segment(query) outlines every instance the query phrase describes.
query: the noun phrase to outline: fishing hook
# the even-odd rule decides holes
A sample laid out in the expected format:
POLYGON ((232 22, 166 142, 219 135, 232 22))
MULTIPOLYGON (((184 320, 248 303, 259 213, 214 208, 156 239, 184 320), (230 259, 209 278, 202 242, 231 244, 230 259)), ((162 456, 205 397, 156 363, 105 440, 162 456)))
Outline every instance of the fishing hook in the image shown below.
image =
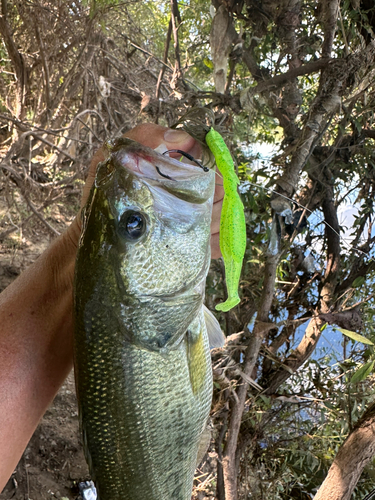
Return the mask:
POLYGON ((168 150, 161 154, 165 155, 167 153, 172 153, 170 152, 178 153, 185 157, 196 164, 198 166, 204 170, 206 172, 210 171, 209 170, 209 168, 203 165, 191 155, 181 150, 175 149, 170 149, 172 150, 168 150))

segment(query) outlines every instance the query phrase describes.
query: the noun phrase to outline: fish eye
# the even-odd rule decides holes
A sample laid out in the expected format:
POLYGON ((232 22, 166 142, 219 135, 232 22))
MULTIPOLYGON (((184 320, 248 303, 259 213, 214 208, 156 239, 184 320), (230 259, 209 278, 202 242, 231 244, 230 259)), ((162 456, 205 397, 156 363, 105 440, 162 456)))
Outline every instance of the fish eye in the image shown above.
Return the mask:
POLYGON ((118 228, 121 236, 130 241, 136 241, 140 239, 144 234, 147 228, 147 224, 145 216, 140 212, 132 210, 127 210, 121 215, 118 228))

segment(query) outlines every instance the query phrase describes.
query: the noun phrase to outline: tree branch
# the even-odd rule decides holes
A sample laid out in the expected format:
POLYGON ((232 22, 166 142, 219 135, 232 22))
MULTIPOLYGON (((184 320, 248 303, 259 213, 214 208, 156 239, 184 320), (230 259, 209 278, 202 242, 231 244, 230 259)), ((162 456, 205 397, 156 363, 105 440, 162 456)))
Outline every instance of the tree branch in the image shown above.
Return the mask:
MULTIPOLYGON (((282 74, 276 76, 260 82, 254 87, 248 89, 248 92, 254 95, 261 93, 272 88, 276 88, 287 82, 304 75, 313 73, 327 67, 330 62, 335 61, 335 59, 322 58, 291 69, 282 74)), ((246 55, 243 59, 252 73, 251 68, 256 71, 250 58, 246 55)))
MULTIPOLYGON (((244 374, 250 377, 256 364, 263 339, 267 331, 262 324, 268 321, 268 317, 273 298, 274 292, 278 256, 268 256, 265 268, 265 277, 260 305, 257 316, 257 320, 248 346, 245 352, 245 359, 243 369, 244 374)), ((238 437, 245 404, 247 397, 248 383, 243 381, 238 390, 238 402, 234 400, 229 422, 227 439, 224 451, 222 464, 223 466, 226 500, 237 500, 237 480, 236 453, 238 437)))
POLYGON ((8 22, 7 15, 7 0, 1 0, 2 12, 0 16, 0 32, 6 47, 9 56, 12 62, 16 76, 16 86, 17 90, 16 95, 16 104, 15 115, 18 119, 22 117, 23 111, 24 97, 26 81, 26 69, 24 64, 24 60, 21 54, 18 50, 12 35, 11 29, 8 22))
POLYGON ((179 12, 177 0, 171 0, 171 26, 174 40, 175 58, 175 65, 174 74, 171 81, 175 84, 181 76, 181 66, 179 46, 178 30, 178 26, 181 22, 181 18, 179 12))
POLYGON ((353 431, 349 435, 339 450, 326 478, 314 498, 314 500, 349 500, 362 472, 364 468, 372 459, 375 454, 375 403, 372 403, 354 427, 353 431))
POLYGON ((323 0, 319 3, 322 10, 322 21, 324 33, 324 39, 322 47, 322 57, 328 57, 331 55, 332 47, 337 26, 337 23, 339 15, 339 0, 323 0))
POLYGON ((166 64, 168 60, 168 54, 172 31, 172 17, 169 22, 166 40, 165 45, 163 60, 163 64, 160 70, 156 87, 155 96, 156 99, 159 99, 160 93, 161 83, 164 75, 165 69, 166 64))
POLYGON ((320 292, 320 297, 321 303, 320 308, 323 313, 328 313, 333 302, 337 283, 340 266, 340 238, 339 233, 340 229, 337 214, 337 207, 334 205, 332 188, 329 185, 322 207, 327 225, 325 225, 325 230, 327 241, 327 262, 320 292))
POLYGON ((316 347, 321 335, 321 328, 325 322, 319 317, 315 317, 310 320, 304 335, 298 347, 294 350, 277 370, 271 379, 267 388, 264 394, 275 394, 280 385, 286 381, 291 376, 291 372, 294 372, 300 368, 305 361, 309 358, 316 347), (289 370, 283 367, 286 366, 289 370))

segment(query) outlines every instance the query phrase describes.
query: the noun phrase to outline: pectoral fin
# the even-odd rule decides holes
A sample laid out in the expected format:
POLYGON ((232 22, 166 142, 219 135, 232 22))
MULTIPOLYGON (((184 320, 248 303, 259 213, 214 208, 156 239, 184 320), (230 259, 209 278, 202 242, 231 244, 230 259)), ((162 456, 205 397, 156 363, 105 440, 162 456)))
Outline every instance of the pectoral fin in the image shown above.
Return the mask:
POLYGON ((216 348, 223 347, 225 343, 225 337, 221 329, 220 325, 218 321, 212 312, 204 305, 203 307, 205 323, 206 323, 206 327, 209 340, 209 344, 211 349, 216 348))

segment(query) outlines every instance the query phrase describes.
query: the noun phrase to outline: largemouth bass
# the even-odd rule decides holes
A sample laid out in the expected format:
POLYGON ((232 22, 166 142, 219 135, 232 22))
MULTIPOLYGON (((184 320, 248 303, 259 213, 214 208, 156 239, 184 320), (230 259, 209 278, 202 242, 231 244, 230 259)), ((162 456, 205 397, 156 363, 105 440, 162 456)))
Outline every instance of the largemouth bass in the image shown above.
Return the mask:
POLYGON ((214 172, 177 161, 127 139, 119 139, 111 146, 109 157, 98 166, 95 182, 84 212, 83 229, 76 263, 75 286, 75 366, 77 393, 85 454, 100 500, 190 500, 200 438, 209 415, 212 393, 212 376, 206 318, 218 337, 220 329, 212 316, 204 312, 203 303, 205 281, 210 262, 210 225, 214 186, 214 172))

